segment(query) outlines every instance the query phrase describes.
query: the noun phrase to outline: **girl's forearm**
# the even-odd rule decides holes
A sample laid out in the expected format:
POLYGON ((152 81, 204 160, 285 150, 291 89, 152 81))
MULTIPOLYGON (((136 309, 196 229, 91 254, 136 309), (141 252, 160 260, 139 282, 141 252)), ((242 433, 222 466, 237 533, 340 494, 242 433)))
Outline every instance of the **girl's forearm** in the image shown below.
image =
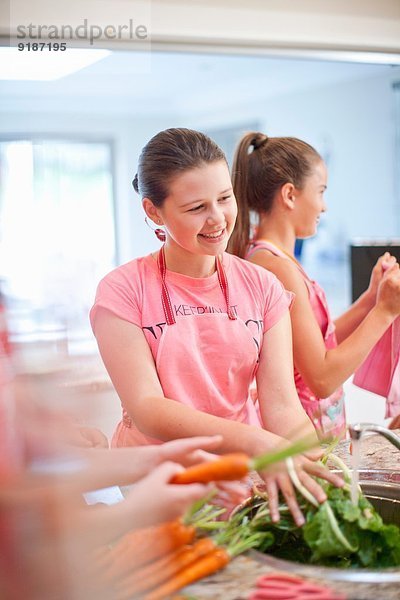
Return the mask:
POLYGON ((340 343, 353 333, 374 306, 374 301, 367 292, 364 292, 342 315, 335 320, 337 342, 340 343))
POLYGON ((136 425, 143 434, 164 441, 172 440, 178 438, 205 435, 222 435, 223 440, 217 451, 221 453, 239 451, 247 452, 250 456, 270 450, 282 441, 280 437, 261 428, 249 425, 209 414, 164 397, 148 397, 136 405, 135 410, 132 414, 136 425))
POLYGON ((377 307, 374 307, 359 325, 354 332, 335 348, 326 352, 324 359, 321 363, 321 365, 317 365, 315 371, 317 374, 313 381, 307 381, 307 377, 304 376, 305 381, 318 397, 322 398, 327 397, 331 394, 350 377, 366 358, 371 350, 394 320, 377 307))
POLYGON ((287 404, 287 398, 282 398, 282 400, 276 404, 276 408, 273 411, 269 410, 267 414, 261 409, 262 418, 269 431, 281 437, 292 441, 310 436, 316 436, 315 429, 301 405, 296 393, 297 400, 287 404))

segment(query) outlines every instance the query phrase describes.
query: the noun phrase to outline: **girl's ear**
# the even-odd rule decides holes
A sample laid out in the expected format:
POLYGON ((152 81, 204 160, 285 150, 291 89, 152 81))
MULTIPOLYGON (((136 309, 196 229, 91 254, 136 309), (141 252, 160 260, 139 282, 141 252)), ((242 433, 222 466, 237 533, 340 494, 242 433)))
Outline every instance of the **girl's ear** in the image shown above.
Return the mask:
POLYGON ((282 186, 281 191, 281 199, 283 203, 284 206, 290 210, 293 210, 295 207, 295 200, 296 202, 295 194, 296 190, 295 186, 291 183, 287 183, 282 186))
POLYGON ((163 221, 160 214, 159 213, 158 209, 157 209, 149 198, 144 198, 142 201, 142 205, 145 212, 148 218, 158 225, 162 225, 163 221))

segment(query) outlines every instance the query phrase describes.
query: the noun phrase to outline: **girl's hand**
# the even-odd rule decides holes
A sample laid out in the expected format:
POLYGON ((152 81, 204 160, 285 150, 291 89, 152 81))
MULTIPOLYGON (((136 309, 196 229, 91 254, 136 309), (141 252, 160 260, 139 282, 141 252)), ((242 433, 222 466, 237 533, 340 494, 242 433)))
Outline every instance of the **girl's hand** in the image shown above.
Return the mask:
POLYGON ((214 454, 210 455, 207 453, 202 454, 202 450, 213 450, 219 447, 224 439, 221 435, 215 435, 213 436, 200 436, 178 439, 164 443, 155 447, 160 453, 161 461, 170 461, 179 463, 186 467, 193 465, 206 459, 207 455, 215 458, 214 454))
POLYGON ((219 518, 222 520, 227 520, 235 508, 249 498, 252 495, 253 483, 249 477, 239 482, 227 481, 215 482, 216 494, 210 499, 209 503, 224 508, 226 512, 219 518))
MULTIPOLYGON (((216 454, 201 449, 206 449, 210 450, 216 448, 221 445, 223 437, 219 435, 213 436, 201 436, 189 438, 179 439, 165 443, 159 446, 164 460, 170 460, 181 464, 186 467, 207 461, 212 461, 220 457, 216 454)), ((252 487, 251 480, 238 482, 234 481, 227 481, 215 482, 216 494, 210 502, 226 508, 226 516, 228 516, 231 510, 250 496, 252 487)))
POLYGON ((172 462, 164 462, 133 486, 131 491, 126 499, 127 507, 131 520, 142 528, 159 523, 173 520, 182 515, 192 503, 207 495, 214 488, 209 485, 200 484, 178 485, 169 483, 172 477, 177 473, 183 470, 182 466, 172 462))
MULTIPOLYGON (((280 463, 273 472, 267 472, 262 475, 266 485, 272 522, 278 522, 280 518, 279 511, 279 491, 282 493, 297 525, 302 526, 305 522, 304 516, 298 504, 294 487, 288 472, 286 463, 280 463)), ((321 503, 326 500, 326 493, 313 477, 318 477, 328 481, 337 487, 342 487, 344 483, 341 478, 322 465, 302 455, 293 459, 293 464, 298 480, 310 494, 314 497, 317 502, 321 503)))
POLYGON ((400 314, 400 271, 399 264, 396 262, 385 272, 379 285, 377 295, 377 307, 380 307, 389 317, 394 318, 400 314))
POLYGON ((377 261, 375 265, 372 270, 370 280, 369 286, 367 292, 370 298, 372 303, 375 304, 377 298, 377 294, 380 282, 381 282, 386 271, 396 264, 397 261, 395 257, 388 252, 385 252, 377 261))
MULTIPOLYGON (((253 484, 249 476, 243 480, 239 481, 218 481, 214 482, 216 492, 214 496, 210 499, 210 503, 225 508, 226 512, 220 518, 225 519, 229 518, 231 511, 240 504, 250 497, 253 485, 253 484)), ((208 462, 220 458, 218 455, 200 450, 198 450, 192 453, 191 460, 192 465, 198 464, 202 462, 208 462)), ((191 466, 190 463, 184 466, 191 466)))

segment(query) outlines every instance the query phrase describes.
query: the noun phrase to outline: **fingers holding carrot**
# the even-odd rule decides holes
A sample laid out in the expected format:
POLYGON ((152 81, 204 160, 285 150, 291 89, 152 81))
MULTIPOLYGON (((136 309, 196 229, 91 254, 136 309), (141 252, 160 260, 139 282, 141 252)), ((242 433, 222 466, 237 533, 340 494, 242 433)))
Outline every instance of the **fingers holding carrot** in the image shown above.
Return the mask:
POLYGON ((176 462, 185 466, 189 466, 197 463, 204 459, 201 454, 202 450, 213 450, 219 447, 223 441, 223 437, 220 435, 215 435, 213 436, 200 436, 178 439, 162 444, 158 447, 161 455, 162 460, 176 462))
POLYGON ((127 499, 132 516, 143 527, 171 520, 182 515, 192 503, 207 495, 213 487, 202 483, 195 483, 183 486, 171 484, 171 478, 184 470, 182 466, 172 462, 164 462, 149 474, 134 485, 130 494, 127 499))
POLYGON ((175 474, 172 482, 179 484, 190 484, 194 482, 207 482, 224 480, 231 481, 244 479, 252 470, 258 471, 264 478, 270 498, 271 517, 275 521, 279 521, 278 500, 278 489, 282 492, 297 524, 301 526, 304 522, 295 494, 296 487, 304 497, 313 503, 323 502, 326 498, 325 492, 313 477, 319 477, 326 480, 339 487, 344 484, 341 478, 316 461, 317 454, 312 461, 303 454, 316 446, 316 439, 314 435, 312 439, 306 438, 294 442, 274 451, 270 451, 252 458, 243 453, 235 453, 223 455, 216 460, 201 463, 175 474))
MULTIPOLYGON (((234 481, 218 480, 214 481, 216 494, 210 500, 210 504, 215 504, 226 509, 226 511, 223 518, 228 518, 231 511, 236 506, 242 503, 250 495, 252 487, 252 482, 249 477, 247 477, 240 481, 234 481)), ((221 456, 202 450, 198 450, 192 453, 193 465, 197 465, 203 463, 210 463, 217 460, 221 460, 221 456)))

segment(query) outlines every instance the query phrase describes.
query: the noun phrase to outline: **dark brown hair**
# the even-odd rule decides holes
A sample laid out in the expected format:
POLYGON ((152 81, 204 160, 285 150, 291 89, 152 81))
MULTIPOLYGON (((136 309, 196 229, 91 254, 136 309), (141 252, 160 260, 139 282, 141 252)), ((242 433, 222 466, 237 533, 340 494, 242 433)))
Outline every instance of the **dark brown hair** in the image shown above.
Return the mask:
POLYGON ((305 178, 311 174, 313 167, 321 158, 317 151, 310 145, 303 141, 292 137, 276 137, 270 138, 261 133, 250 132, 242 138, 235 152, 232 170, 232 178, 233 188, 238 207, 238 215, 235 228, 228 245, 228 250, 232 253, 243 258, 246 253, 250 239, 250 212, 253 211, 259 215, 270 212, 276 194, 285 183, 292 183, 297 189, 302 189, 305 178))
POLYGON ((222 160, 226 162, 226 158, 222 150, 205 134, 185 128, 170 128, 155 135, 146 145, 140 154, 137 173, 132 183, 135 190, 143 198, 149 198, 155 206, 160 207, 168 195, 168 187, 173 178, 189 169, 200 167, 204 165, 222 160))

